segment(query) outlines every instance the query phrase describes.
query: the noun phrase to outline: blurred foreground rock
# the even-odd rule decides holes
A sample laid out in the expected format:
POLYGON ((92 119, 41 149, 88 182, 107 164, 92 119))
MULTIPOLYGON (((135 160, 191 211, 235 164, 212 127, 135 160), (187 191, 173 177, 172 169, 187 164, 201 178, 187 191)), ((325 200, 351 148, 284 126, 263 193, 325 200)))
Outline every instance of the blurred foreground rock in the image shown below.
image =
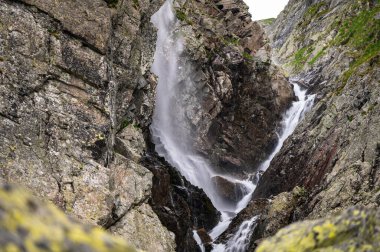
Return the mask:
POLYGON ((90 252, 99 252, 103 251, 116 252, 136 252, 139 251, 130 246, 122 239, 110 234, 98 227, 82 225, 67 217, 65 214, 52 204, 39 201, 25 191, 12 185, 6 184, 0 185, 0 251, 74 251, 79 252, 83 251, 90 252))
POLYGON ((351 208, 338 216, 322 219, 310 221, 305 221, 293 224, 280 230, 276 235, 263 241, 258 247, 257 252, 275 251, 279 252, 284 251, 299 251, 297 252, 309 251, 379 251, 380 239, 379 233, 380 223, 380 212, 372 209, 360 208, 351 208))

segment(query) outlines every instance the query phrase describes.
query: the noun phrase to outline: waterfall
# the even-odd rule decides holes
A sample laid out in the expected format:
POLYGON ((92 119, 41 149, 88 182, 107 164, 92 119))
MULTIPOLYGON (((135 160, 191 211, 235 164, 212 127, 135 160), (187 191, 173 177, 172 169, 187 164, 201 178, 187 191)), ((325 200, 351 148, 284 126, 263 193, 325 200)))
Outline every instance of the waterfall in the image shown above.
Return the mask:
MULTIPOLYGON (((167 0, 161 8, 152 17, 151 21, 158 30, 156 48, 152 72, 158 76, 158 84, 156 90, 156 100, 151 129, 152 140, 155 145, 156 152, 180 172, 190 183, 203 189, 214 205, 221 213, 221 221, 209 234, 214 241, 221 233, 225 231, 232 220, 248 203, 255 188, 251 181, 240 180, 229 176, 218 174, 211 166, 208 160, 198 154, 193 148, 193 136, 191 136, 191 128, 183 98, 194 94, 195 84, 189 75, 191 67, 183 56, 184 48, 184 40, 180 32, 180 26, 174 14, 172 0, 167 0), (216 176, 245 188, 244 193, 239 202, 229 202, 222 196, 214 182, 216 176)), ((284 117, 282 130, 279 137, 279 143, 266 162, 261 165, 260 170, 266 170, 274 156, 281 148, 284 141, 293 131, 307 109, 311 107, 315 96, 306 96, 306 91, 301 89, 298 85, 294 83, 294 90, 299 100, 293 104, 284 117)), ((252 218, 251 220, 244 222, 234 237, 225 245, 217 244, 213 247, 215 252, 222 247, 231 251, 244 251, 257 218, 252 218)), ((199 236, 194 232, 194 238, 203 250, 199 236)), ((192 104, 197 107, 201 104, 192 104)))
MULTIPOLYGON (((308 112, 314 104, 315 95, 306 95, 307 91, 306 89, 302 90, 300 86, 296 82, 291 79, 290 81, 293 85, 293 89, 296 96, 298 100, 292 103, 291 107, 286 111, 283 117, 281 130, 279 136, 278 143, 273 151, 266 160, 260 165, 259 170, 264 171, 269 167, 271 162, 275 156, 281 149, 285 140, 293 133, 296 127, 307 111, 308 112)), ((248 221, 244 221, 240 226, 238 232, 225 244, 217 244, 214 248, 213 252, 231 251, 238 252, 242 252, 246 251, 249 244, 250 237, 255 229, 258 216, 255 216, 248 221)))
POLYGON ((302 90, 300 86, 296 82, 291 79, 290 81, 293 85, 293 89, 295 94, 298 99, 298 101, 293 102, 290 108, 288 109, 283 117, 281 130, 278 142, 275 148, 266 161, 261 164, 259 170, 264 171, 268 168, 271 162, 275 156, 281 149, 285 140, 293 133, 296 127, 306 112, 310 110, 314 102, 315 95, 306 95, 307 91, 306 89, 302 90))
MULTIPOLYGON (((194 185, 202 188, 212 202, 216 209, 222 213, 222 219, 220 225, 211 233, 211 237, 215 238, 227 228, 231 219, 247 205, 254 189, 252 182, 241 180, 215 172, 206 158, 197 154, 193 147, 193 138, 190 131, 191 127, 189 120, 186 118, 186 114, 183 97, 195 94, 190 91, 195 89, 195 84, 189 75, 189 65, 183 57, 184 46, 184 42, 179 31, 179 24, 173 12, 172 0, 167 0, 157 13, 153 15, 151 21, 158 30, 156 49, 154 57, 154 62, 152 66, 152 72, 158 76, 158 84, 156 90, 156 101, 151 128, 152 140, 155 145, 156 152, 174 167, 179 170, 182 175, 194 185), (217 186, 215 183, 215 178, 220 178, 244 189, 239 202, 232 202, 225 199, 218 190, 217 186)), ((194 106, 200 106, 200 104, 194 104, 194 106)))

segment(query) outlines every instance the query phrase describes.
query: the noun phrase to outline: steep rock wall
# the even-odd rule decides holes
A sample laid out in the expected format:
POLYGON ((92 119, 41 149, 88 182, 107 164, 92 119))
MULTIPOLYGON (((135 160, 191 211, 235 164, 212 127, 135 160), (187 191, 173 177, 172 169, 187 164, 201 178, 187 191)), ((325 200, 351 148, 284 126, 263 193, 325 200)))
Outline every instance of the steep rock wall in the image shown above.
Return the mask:
POLYGON ((251 209, 261 207, 262 211, 259 227, 252 238, 252 244, 261 237, 273 235, 279 228, 299 219, 311 219, 333 215, 353 205, 364 206, 374 208, 379 206, 378 193, 379 166, 380 120, 379 105, 380 79, 379 54, 380 22, 379 17, 380 9, 378 1, 303 1, 291 0, 272 26, 266 28, 272 43, 274 60, 283 65, 289 75, 298 79, 299 84, 309 88, 309 92, 317 94, 316 104, 300 124, 292 136, 285 142, 283 147, 262 177, 254 194, 251 209), (269 213, 278 210, 278 202, 287 195, 288 199, 281 203, 280 213, 275 216, 269 213), (261 198, 273 199, 263 207, 261 198), (301 188, 301 196, 297 185, 301 188))
POLYGON ((175 250, 174 235, 163 227, 148 203, 152 186, 152 175, 148 169, 138 164, 142 154, 146 148, 142 128, 147 127, 153 107, 155 79, 149 71, 155 46, 155 31, 148 18, 160 7, 163 1, 141 1, 137 5, 130 1, 114 1, 114 5, 101 0, 91 1, 11 1, 1 0, 0 5, 0 149, 1 179, 10 182, 24 184, 36 194, 52 201, 71 215, 91 224, 100 224, 146 250, 171 251, 175 250), (143 223, 149 223, 149 229, 142 229, 143 223))
MULTIPOLYGON (((311 92, 317 92, 319 100, 312 111, 300 125, 293 136, 288 140, 268 171, 263 177, 255 193, 256 198, 290 190, 297 184, 313 192, 313 215, 320 215, 335 211, 352 204, 376 205, 375 197, 379 152, 379 114, 378 103, 380 70, 379 65, 379 51, 380 21, 378 17, 380 10, 379 4, 375 1, 314 1, 305 6, 302 19, 295 27, 275 55, 287 64, 290 73, 299 74, 301 83, 311 87, 311 92), (294 48, 289 48, 289 44, 294 44, 294 48), (355 177, 360 180, 355 184, 355 177), (299 38, 302 33, 304 39, 299 38)), ((293 4, 297 6, 300 2, 290 2, 287 12, 292 12, 293 4)), ((275 26, 284 20, 280 19, 275 22, 275 26)))
POLYGON ((178 31, 184 36, 185 50, 182 60, 188 61, 190 66, 184 79, 190 76, 194 84, 194 88, 185 92, 178 100, 186 109, 186 115, 192 126, 190 130, 195 139, 194 144, 196 148, 210 159, 217 170, 224 172, 240 175, 254 172, 257 167, 266 157, 276 142, 276 132, 282 113, 288 107, 294 96, 290 85, 280 70, 271 64, 270 57, 270 49, 263 30, 256 22, 252 23, 248 8, 242 0, 234 1, 176 1, 175 5, 177 18, 181 21, 182 26, 178 31))
MULTIPOLYGON (((150 73, 156 38, 150 19, 164 1, 90 1, 0 0, 0 137, 0 154, 1 180, 25 185, 37 195, 50 200, 71 215, 85 222, 99 225, 129 240, 138 247, 150 251, 175 251, 174 236, 175 232, 178 251, 198 249, 191 235, 192 228, 211 229, 218 219, 218 215, 202 191, 193 187, 163 161, 157 161, 147 144, 149 140, 149 126, 154 105, 155 76, 150 73)), ((285 77, 269 60, 270 49, 260 26, 250 20, 246 5, 241 0, 231 1, 175 1, 177 18, 182 22, 181 31, 186 39, 186 52, 182 58, 192 64, 189 74, 197 84, 196 90, 184 101, 188 111, 188 118, 193 124, 194 144, 203 154, 207 155, 219 170, 240 175, 253 172, 269 153, 276 141, 276 131, 281 115, 294 96, 285 77)))

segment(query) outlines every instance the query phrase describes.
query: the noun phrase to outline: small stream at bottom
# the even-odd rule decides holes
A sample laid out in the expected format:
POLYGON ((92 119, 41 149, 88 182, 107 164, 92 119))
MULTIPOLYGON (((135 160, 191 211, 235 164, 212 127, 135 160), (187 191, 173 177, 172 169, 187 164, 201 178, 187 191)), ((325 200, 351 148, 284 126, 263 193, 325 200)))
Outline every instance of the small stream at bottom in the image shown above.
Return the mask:
MULTIPOLYGON (((187 116, 186 107, 183 102, 183 98, 193 95, 195 84, 187 73, 190 66, 181 58, 184 48, 183 39, 179 30, 179 24, 174 14, 172 0, 167 0, 164 4, 152 17, 152 22, 158 30, 156 48, 152 70, 158 77, 158 84, 156 90, 156 101, 151 128, 152 140, 156 147, 156 152, 181 173, 190 183, 203 189, 217 210, 221 212, 221 222, 208 234, 214 240, 223 233, 236 215, 246 207, 256 186, 249 180, 242 180, 216 172, 205 157, 199 155, 193 148, 193 139, 189 131, 191 126, 187 116), (242 193, 240 201, 236 203, 228 200, 220 193, 217 182, 221 179, 239 188, 242 193)), ((259 169, 265 171, 276 154, 281 148, 284 141, 294 130, 302 116, 313 104, 314 96, 306 96, 306 90, 302 90, 297 84, 293 82, 295 94, 298 98, 284 115, 282 129, 279 135, 279 141, 274 151, 259 169)), ((243 222, 238 231, 226 244, 214 244, 214 251, 245 251, 251 233, 255 226, 256 216, 243 222)), ((194 237, 203 252, 205 250, 196 231, 193 231, 194 237)))

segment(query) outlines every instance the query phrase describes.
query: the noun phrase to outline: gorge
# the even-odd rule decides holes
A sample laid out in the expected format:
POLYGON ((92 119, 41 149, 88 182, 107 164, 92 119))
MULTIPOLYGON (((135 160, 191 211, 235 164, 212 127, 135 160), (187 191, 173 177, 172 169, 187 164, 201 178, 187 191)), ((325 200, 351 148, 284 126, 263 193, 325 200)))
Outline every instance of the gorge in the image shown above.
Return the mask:
POLYGON ((60 217, 44 203, 30 199, 8 184, 22 185, 35 196, 51 202, 68 215, 86 225, 99 226, 144 251, 351 251, 377 251, 379 223, 380 129, 379 97, 380 5, 378 0, 291 0, 275 20, 253 21, 243 0, 132 0, 59 0, 0 0, 0 235, 0 247, 15 246, 22 251, 40 251, 42 245, 51 250, 51 243, 70 251, 130 251, 122 241, 104 236, 105 250, 102 243, 88 242, 103 231, 83 227, 86 239, 75 240, 71 234, 82 227, 60 217), (48 236, 50 220, 38 222, 36 237, 12 228, 20 224, 22 230, 34 227, 26 222, 9 225, 4 216, 17 216, 20 212, 31 220, 47 217, 58 220, 53 228, 67 231, 66 243, 57 236, 48 236), (14 194, 21 199, 13 202, 14 194), (39 225, 48 231, 38 231, 39 225), (29 210, 22 212, 25 205, 29 210))

